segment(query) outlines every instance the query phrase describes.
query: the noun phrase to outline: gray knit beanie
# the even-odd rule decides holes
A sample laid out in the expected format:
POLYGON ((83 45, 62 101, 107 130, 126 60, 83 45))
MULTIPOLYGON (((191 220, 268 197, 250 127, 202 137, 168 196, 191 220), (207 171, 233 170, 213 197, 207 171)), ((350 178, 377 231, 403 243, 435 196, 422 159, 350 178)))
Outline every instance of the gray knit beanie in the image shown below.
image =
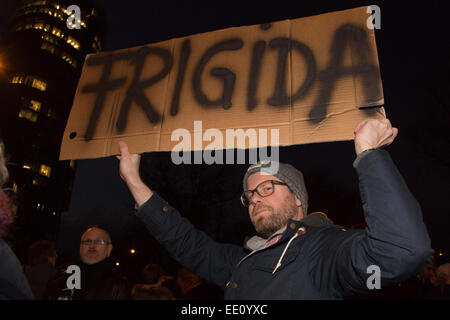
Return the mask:
POLYGON ((243 182, 243 190, 246 191, 247 189, 247 180, 250 175, 256 172, 260 171, 266 174, 272 175, 278 178, 285 183, 294 194, 301 202, 304 216, 307 216, 308 196, 306 187, 304 183, 304 178, 302 173, 291 165, 274 161, 268 160, 264 160, 251 165, 248 169, 244 177, 243 182))

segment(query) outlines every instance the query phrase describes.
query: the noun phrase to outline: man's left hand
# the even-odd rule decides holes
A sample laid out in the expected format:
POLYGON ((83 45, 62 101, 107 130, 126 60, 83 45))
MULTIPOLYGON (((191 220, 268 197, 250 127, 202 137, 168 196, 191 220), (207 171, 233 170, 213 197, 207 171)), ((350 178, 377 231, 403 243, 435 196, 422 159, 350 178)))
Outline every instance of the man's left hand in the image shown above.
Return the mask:
POLYGON ((357 156, 366 150, 373 149, 377 149, 386 146, 390 145, 394 140, 398 134, 398 129, 393 127, 388 119, 379 120, 373 119, 368 119, 370 120, 365 120, 358 124, 354 131, 355 135, 355 150, 357 156))

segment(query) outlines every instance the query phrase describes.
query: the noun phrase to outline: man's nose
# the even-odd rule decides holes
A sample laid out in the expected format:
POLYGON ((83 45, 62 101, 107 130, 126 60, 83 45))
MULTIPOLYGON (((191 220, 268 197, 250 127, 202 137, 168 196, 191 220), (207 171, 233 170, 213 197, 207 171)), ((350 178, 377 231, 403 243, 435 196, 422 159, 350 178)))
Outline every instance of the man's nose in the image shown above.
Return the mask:
POLYGON ((250 205, 255 205, 261 202, 262 202, 263 197, 261 197, 255 190, 252 195, 249 201, 250 203, 250 205))

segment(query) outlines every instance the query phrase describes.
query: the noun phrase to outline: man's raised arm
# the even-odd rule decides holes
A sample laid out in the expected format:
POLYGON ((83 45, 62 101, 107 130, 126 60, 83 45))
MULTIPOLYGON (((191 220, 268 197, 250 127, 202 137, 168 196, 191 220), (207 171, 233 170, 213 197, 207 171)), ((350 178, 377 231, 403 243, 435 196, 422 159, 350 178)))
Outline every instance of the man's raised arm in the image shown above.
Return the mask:
POLYGON ((130 154, 127 146, 125 142, 119 141, 120 156, 116 156, 120 161, 120 175, 127 185, 138 207, 142 206, 146 202, 153 196, 153 192, 142 180, 139 174, 139 167, 141 158, 140 154, 130 154))

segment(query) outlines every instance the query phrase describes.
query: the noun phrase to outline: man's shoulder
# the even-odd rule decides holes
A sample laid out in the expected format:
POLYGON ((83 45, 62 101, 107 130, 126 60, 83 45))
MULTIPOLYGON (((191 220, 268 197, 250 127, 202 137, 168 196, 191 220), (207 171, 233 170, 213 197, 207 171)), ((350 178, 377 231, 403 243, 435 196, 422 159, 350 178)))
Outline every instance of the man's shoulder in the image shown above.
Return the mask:
POLYGON ((331 225, 319 226, 309 226, 308 230, 310 237, 309 237, 307 245, 316 247, 320 247, 328 250, 345 244, 347 241, 360 236, 364 233, 364 230, 348 228, 341 225, 335 224, 329 224, 331 225))

